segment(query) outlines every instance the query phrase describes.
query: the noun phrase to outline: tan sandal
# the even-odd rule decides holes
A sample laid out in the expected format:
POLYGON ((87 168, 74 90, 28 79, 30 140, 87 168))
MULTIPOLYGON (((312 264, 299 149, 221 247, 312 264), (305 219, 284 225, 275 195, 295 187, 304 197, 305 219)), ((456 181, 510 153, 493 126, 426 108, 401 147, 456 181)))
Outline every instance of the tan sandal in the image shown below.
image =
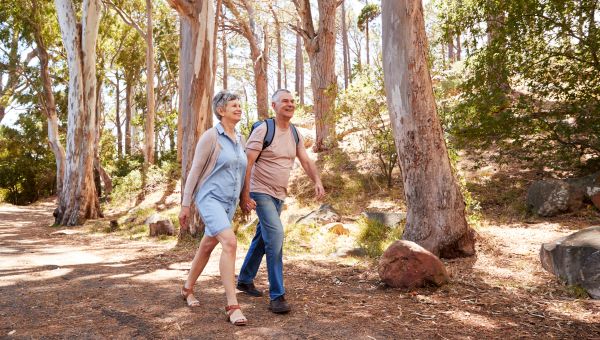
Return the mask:
POLYGON ((185 285, 181 287, 180 295, 185 302, 186 302, 189 307, 198 307, 200 306, 200 302, 194 297, 193 292, 193 288, 186 288, 185 285), (188 298, 191 294, 192 298, 193 296, 193 300, 189 301, 188 302, 188 298))
POLYGON ((247 320, 243 314, 242 315, 242 316, 234 320, 231 318, 235 310, 240 310, 240 314, 241 313, 241 309, 239 305, 230 305, 225 307, 226 312, 227 316, 227 320, 234 325, 239 326, 243 326, 247 324, 247 320))

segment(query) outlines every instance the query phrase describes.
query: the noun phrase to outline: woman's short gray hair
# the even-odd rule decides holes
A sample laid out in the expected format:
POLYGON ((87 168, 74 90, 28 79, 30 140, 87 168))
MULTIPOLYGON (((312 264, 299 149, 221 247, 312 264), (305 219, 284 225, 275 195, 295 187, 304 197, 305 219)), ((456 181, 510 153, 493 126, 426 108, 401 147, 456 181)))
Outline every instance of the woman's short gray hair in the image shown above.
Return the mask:
POLYGON ((215 95, 213 99, 212 106, 213 112, 219 121, 222 117, 218 114, 218 108, 225 108, 227 103, 230 101, 234 100, 238 100, 240 99, 238 95, 227 90, 222 90, 215 95))

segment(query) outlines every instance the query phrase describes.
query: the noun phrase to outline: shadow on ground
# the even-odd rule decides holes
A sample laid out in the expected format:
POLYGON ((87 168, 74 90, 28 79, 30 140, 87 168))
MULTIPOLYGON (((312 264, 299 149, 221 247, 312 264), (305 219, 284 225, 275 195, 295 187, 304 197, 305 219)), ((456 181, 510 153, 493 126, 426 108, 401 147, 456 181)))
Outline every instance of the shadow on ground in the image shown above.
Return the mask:
MULTIPOLYGON (((25 207, 16 211, 0 212, 5 217, 0 224, 0 238, 2 249, 0 256, 0 336, 60 338, 86 338, 105 337, 126 338, 273 339, 350 338, 355 339, 440 338, 589 338, 600 334, 598 305, 589 300, 576 300, 559 289, 548 288, 548 281, 527 286, 503 287, 491 285, 477 258, 459 259, 446 263, 453 277, 451 283, 438 289, 428 288, 408 292, 384 287, 378 282, 374 263, 348 265, 336 258, 316 261, 306 257, 287 258, 285 264, 287 297, 294 309, 289 315, 275 315, 267 310, 268 297, 254 298, 239 294, 240 303, 251 324, 245 327, 236 327, 226 323, 223 309, 225 301, 218 271, 218 253, 214 254, 196 289, 201 307, 189 309, 178 296, 178 289, 189 265, 194 250, 190 248, 173 248, 172 244, 130 241, 108 235, 75 234, 71 235, 50 235, 56 229, 47 227, 52 210, 25 207), (589 315, 568 312, 575 307, 589 315)), ((256 282, 259 287, 267 288, 265 271, 262 267, 256 282)), ((484 247, 479 252, 491 251, 484 247)))

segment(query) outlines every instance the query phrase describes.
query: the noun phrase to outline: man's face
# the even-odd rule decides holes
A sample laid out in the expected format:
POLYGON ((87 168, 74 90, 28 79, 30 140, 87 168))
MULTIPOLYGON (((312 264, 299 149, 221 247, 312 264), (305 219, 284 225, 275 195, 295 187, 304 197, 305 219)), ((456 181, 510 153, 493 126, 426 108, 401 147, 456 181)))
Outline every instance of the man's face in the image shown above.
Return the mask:
POLYGON ((272 103, 272 107, 275 112, 277 116, 281 116, 290 119, 293 117, 295 110, 295 101, 293 97, 290 93, 285 92, 281 92, 277 94, 276 99, 272 103))

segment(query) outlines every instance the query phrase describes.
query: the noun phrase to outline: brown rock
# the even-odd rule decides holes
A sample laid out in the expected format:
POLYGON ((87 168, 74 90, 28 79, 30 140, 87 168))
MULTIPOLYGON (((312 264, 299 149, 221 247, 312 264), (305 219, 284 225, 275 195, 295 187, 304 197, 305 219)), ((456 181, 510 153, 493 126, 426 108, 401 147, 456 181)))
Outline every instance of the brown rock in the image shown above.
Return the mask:
POLYGON ((598 193, 596 194, 591 196, 590 198, 594 206, 598 209, 600 209, 600 193, 598 193))
POLYGON ((445 268, 439 258, 414 242, 401 240, 393 243, 388 248, 381 257, 379 263, 379 275, 383 282, 392 287, 410 289, 425 286, 429 284, 440 286, 448 282, 449 277, 445 268))
POLYGON ((324 226, 325 229, 329 232, 338 235, 348 235, 351 233, 350 232, 347 228, 346 229, 342 223, 338 223, 334 222, 335 223, 330 223, 324 226))
POLYGON ((159 220, 158 222, 152 223, 149 224, 149 228, 150 236, 168 235, 171 236, 175 235, 175 229, 171 221, 169 220, 159 220))

